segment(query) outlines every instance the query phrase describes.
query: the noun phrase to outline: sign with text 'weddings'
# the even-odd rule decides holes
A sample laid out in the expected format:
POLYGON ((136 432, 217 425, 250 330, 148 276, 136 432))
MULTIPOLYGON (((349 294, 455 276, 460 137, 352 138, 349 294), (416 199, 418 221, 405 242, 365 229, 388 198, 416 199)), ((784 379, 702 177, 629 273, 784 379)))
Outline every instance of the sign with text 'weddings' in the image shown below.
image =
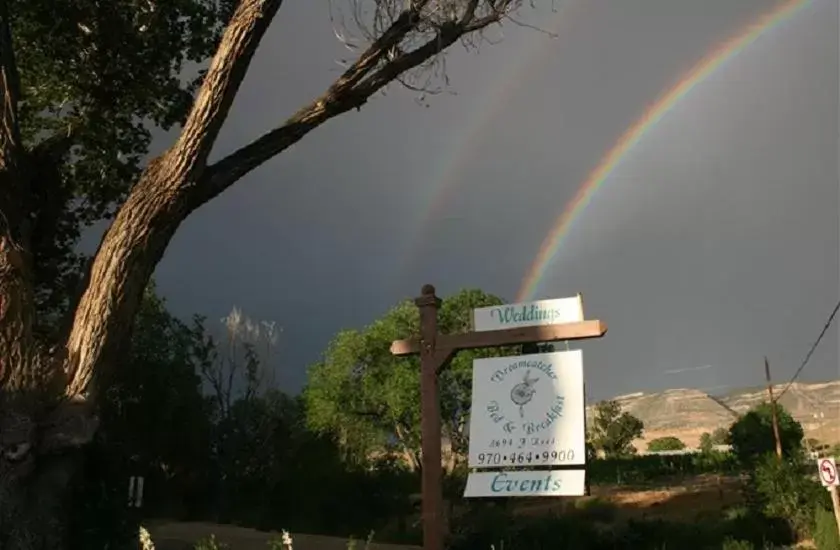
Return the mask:
POLYGON ((535 326, 582 322, 584 318, 582 302, 582 298, 579 294, 573 297, 545 300, 479 308, 473 309, 473 327, 476 332, 535 326))
POLYGON ((481 472, 474 472, 469 474, 464 494, 465 498, 498 497, 583 496, 585 492, 585 470, 560 470, 481 472))
POLYGON ((476 359, 473 363, 472 401, 470 419, 469 468, 495 468, 521 466, 585 465, 585 411, 582 354, 581 350, 572 350, 523 356, 476 359))

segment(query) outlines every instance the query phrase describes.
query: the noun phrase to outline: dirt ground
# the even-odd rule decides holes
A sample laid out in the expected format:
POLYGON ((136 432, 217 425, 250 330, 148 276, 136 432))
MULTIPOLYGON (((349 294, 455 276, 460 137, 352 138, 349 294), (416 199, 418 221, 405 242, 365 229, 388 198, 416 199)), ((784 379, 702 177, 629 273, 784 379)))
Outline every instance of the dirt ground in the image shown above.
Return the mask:
POLYGON ((592 486, 592 496, 566 499, 530 499, 517 508, 519 513, 528 514, 536 514, 554 511, 558 512, 569 506, 574 506, 576 502, 597 499, 604 500, 617 505, 622 516, 680 521, 692 521, 703 515, 718 513, 723 509, 742 503, 740 478, 709 475, 642 488, 631 488, 611 486, 592 486))

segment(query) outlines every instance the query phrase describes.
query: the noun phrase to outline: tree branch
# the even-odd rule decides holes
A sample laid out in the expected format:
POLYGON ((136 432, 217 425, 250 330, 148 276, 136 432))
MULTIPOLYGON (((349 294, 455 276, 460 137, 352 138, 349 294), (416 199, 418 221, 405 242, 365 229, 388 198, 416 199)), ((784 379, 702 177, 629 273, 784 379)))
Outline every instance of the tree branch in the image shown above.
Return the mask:
POLYGON ((204 169, 209 155, 241 85, 260 42, 284 0, 240 0, 226 28, 214 57, 198 91, 192 107, 177 141, 167 155, 172 161, 173 176, 178 180, 190 180, 204 169))
POLYGON ((72 397, 86 392, 97 370, 119 360, 121 349, 130 333, 132 320, 147 281, 179 225, 195 209, 222 192, 252 170, 281 152, 326 121, 353 108, 360 108, 368 98, 404 72, 419 66, 464 36, 499 20, 505 12, 495 5, 512 6, 515 0, 487 0, 489 15, 475 16, 481 2, 473 0, 465 4, 466 12, 446 23, 430 22, 422 12, 430 0, 414 0, 339 79, 319 98, 293 115, 285 124, 209 167, 205 163, 258 45, 283 0, 240 0, 222 38, 179 138, 173 147, 162 156, 151 162, 113 221, 91 266, 89 283, 78 304, 66 348, 65 370, 68 378, 67 394, 72 397), (407 43, 409 35, 426 36, 432 30, 436 35, 406 54, 398 46, 407 43))
POLYGON ((491 14, 477 18, 475 14, 480 0, 471 0, 461 18, 440 25, 435 36, 411 52, 394 54, 397 45, 411 32, 417 29, 422 9, 428 4, 428 0, 413 3, 397 17, 389 28, 317 99, 297 112, 283 124, 210 166, 197 186, 192 200, 196 207, 221 193, 247 174, 300 140, 311 131, 330 119, 354 108, 359 109, 371 96, 405 72, 421 65, 456 42, 467 33, 478 31, 500 20, 507 12, 494 9, 491 14))
POLYGON ((78 303, 66 347, 65 370, 68 382, 66 392, 70 396, 86 394, 98 369, 117 361, 131 331, 131 323, 147 282, 178 226, 195 207, 184 200, 191 186, 203 171, 209 154, 261 39, 284 0, 240 0, 227 26, 180 135, 173 147, 150 163, 122 206, 102 240, 91 266, 88 284, 78 303))

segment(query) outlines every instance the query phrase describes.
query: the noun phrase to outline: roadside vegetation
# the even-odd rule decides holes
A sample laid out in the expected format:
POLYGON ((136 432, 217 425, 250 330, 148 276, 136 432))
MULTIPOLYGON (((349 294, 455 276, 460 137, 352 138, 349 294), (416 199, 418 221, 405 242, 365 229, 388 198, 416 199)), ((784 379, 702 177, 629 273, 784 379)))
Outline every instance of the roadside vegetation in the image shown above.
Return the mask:
MULTIPOLYGON (((218 540, 204 537, 195 548, 223 548, 222 525, 229 524, 266 531, 329 535, 355 540, 356 548, 374 542, 410 544, 421 543, 419 507, 419 396, 416 364, 391 357, 383 343, 414 329, 416 308, 402 303, 365 329, 339 333, 310 372, 308 384, 300 397, 279 392, 270 372, 282 358, 282 331, 271 322, 253 320, 236 308, 218 326, 198 317, 187 324, 171 315, 152 285, 147 291, 133 338, 131 361, 145 365, 112 380, 104 423, 88 453, 86 477, 78 489, 88 495, 76 512, 78 548, 104 548, 107 540, 135 544, 138 525, 148 524, 153 537, 160 522, 204 522, 220 525, 218 540), (125 507, 126 479, 143 475, 147 486, 141 509, 125 507)), ((823 550, 840 548, 827 493, 817 482, 813 460, 805 452, 819 442, 804 442, 802 428, 781 406, 779 410, 783 458, 775 457, 769 405, 761 404, 724 429, 701 439, 701 449, 679 454, 639 454, 631 443, 644 433, 644 424, 613 401, 598 402, 589 435, 591 496, 578 498, 462 499, 466 477, 464 424, 470 396, 471 355, 455 361, 442 380, 442 404, 448 416, 443 431, 453 445, 447 459, 445 486, 450 548, 561 549, 782 548, 807 540, 823 550), (730 452, 704 444, 710 438, 730 452)), ((448 331, 464 330, 465 311, 500 300, 472 289, 449 299, 441 317, 448 331)))

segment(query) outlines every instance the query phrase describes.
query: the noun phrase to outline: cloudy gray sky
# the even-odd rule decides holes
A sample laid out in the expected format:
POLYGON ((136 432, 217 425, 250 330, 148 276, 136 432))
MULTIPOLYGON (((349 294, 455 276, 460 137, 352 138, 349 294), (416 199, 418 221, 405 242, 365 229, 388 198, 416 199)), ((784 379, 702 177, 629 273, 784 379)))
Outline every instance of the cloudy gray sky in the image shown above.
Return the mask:
MULTIPOLYGON (((433 282, 442 296, 473 286, 513 300, 547 232, 592 169, 630 125, 693 64, 779 2, 712 0, 558 0, 556 13, 543 6, 523 17, 558 36, 507 26, 502 41, 470 53, 455 50, 448 59, 450 90, 419 105, 414 93, 396 87, 364 108, 327 124, 191 217, 175 238, 156 274, 160 288, 177 314, 201 313, 218 320, 235 304, 254 318, 274 320, 285 328, 275 368, 284 387, 299 389, 306 371, 338 329, 367 325, 400 299, 416 295, 422 283, 433 282)), ((762 357, 768 355, 777 379, 791 376, 837 301, 840 288, 838 202, 838 2, 814 0, 793 17, 768 31, 680 99, 622 160, 574 223, 537 292, 540 299, 584 293, 587 317, 605 319, 611 330, 603 340, 583 345, 588 391, 595 398, 659 388, 757 385, 763 380, 762 357)), ((334 37, 325 1, 287 0, 256 58, 217 149, 221 155, 259 135, 322 90, 340 73, 336 61, 349 55, 334 37)), ((802 377, 808 379, 838 378, 838 331, 833 328, 802 377)))

